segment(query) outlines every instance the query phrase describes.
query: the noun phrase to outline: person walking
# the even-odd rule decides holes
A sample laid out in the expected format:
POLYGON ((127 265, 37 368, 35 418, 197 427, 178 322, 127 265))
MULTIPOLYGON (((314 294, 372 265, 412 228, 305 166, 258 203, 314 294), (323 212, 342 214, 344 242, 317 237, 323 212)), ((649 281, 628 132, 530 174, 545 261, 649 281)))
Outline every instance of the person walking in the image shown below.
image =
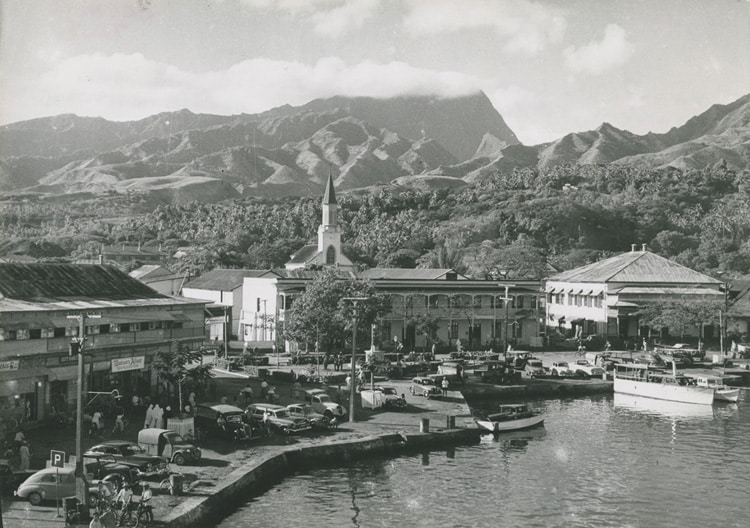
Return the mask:
POLYGON ((28 442, 24 441, 19 449, 20 462, 19 469, 21 471, 27 471, 30 467, 30 459, 31 455, 28 442))
POLYGON ((89 436, 97 435, 101 435, 102 427, 102 421, 103 415, 98 409, 92 414, 91 425, 89 432, 89 436))
POLYGON ((154 404, 151 404, 147 406, 145 416, 144 425, 143 427, 144 429, 153 427, 154 404))
POLYGON ((442 393, 443 397, 447 397, 448 395, 449 381, 447 377, 443 377, 443 379, 441 383, 442 393))
POLYGON ((114 434, 118 432, 123 433, 124 431, 125 425, 124 421, 125 413, 124 407, 118 406, 116 409, 116 417, 114 426, 112 432, 114 434))
POLYGON ((263 424, 264 432, 267 437, 271 437, 270 417, 270 413, 267 409, 264 411, 263 418, 263 424))

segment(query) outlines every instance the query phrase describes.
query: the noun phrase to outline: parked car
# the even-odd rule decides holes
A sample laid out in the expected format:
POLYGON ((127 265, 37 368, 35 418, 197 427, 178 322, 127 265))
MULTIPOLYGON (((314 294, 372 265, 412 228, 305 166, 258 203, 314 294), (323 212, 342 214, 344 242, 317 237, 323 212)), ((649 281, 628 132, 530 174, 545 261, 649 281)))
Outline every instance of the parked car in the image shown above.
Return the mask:
POLYGON ((286 406, 290 416, 294 418, 301 418, 307 420, 313 428, 320 429, 324 429, 328 428, 330 424, 330 420, 323 415, 315 411, 311 405, 304 403, 293 403, 286 406))
POLYGON ((523 371, 526 376, 531 378, 534 377, 545 375, 547 371, 544 367, 542 361, 537 359, 527 359, 523 371))
POLYGON ((346 415, 346 409, 339 404, 331 400, 330 396, 323 389, 308 389, 304 390, 299 390, 295 391, 295 395, 304 399, 305 403, 310 404, 315 411, 324 415, 329 419, 335 417, 340 418, 346 415))
POLYGON ((395 387, 389 386, 376 385, 374 389, 383 393, 385 398, 384 406, 389 408, 400 409, 406 407, 407 404, 405 399, 400 396, 395 387))
POLYGON ((199 428, 204 435, 232 440, 247 440, 251 435, 244 421, 245 415, 244 411, 238 407, 232 405, 215 403, 201 403, 196 406, 195 413, 195 426, 199 428))
POLYGON ((574 372, 571 368, 568 362, 564 361, 558 361, 552 363, 550 370, 552 376, 573 376, 574 372))
MULTIPOLYGON (((37 471, 23 482, 13 494, 20 498, 28 500, 32 505, 37 506, 44 501, 52 501, 76 495, 75 468, 71 467, 49 467, 37 471)), ((98 498, 98 491, 97 486, 89 486, 89 504, 95 504, 98 498)))
POLYGON ((133 466, 116 459, 111 455, 97 454, 94 456, 84 455, 83 460, 84 470, 90 480, 102 480, 110 482, 118 489, 125 482, 135 486, 139 480, 138 470, 133 466))
POLYGON ((269 412, 269 419, 271 430, 279 432, 283 434, 289 434, 302 432, 312 429, 311 425, 306 419, 292 417, 286 407, 273 404, 262 404, 258 403, 249 405, 246 411, 253 421, 262 423, 265 412, 269 412))
POLYGON ((413 377, 409 390, 411 394, 428 398, 442 395, 442 389, 435 384, 435 379, 424 376, 422 377, 413 377))
POLYGON ((165 478, 169 473, 166 459, 155 455, 150 455, 141 447, 137 443, 119 440, 111 440, 93 446, 84 453, 84 457, 95 458, 106 456, 110 457, 122 464, 130 466, 137 470, 138 478, 149 480, 165 478))
POLYGON ((605 372, 604 368, 592 364, 586 360, 578 360, 573 367, 575 374, 585 377, 601 377, 605 372))
POLYGON ((193 445, 185 441, 180 435, 173 431, 165 429, 155 428, 146 428, 138 432, 138 443, 147 453, 165 458, 171 462, 181 465, 188 463, 194 463, 199 461, 201 457, 201 450, 193 445))
POLYGON ((9 460, 5 459, 0 459, 0 492, 3 494, 10 494, 25 480, 37 471, 32 470, 15 470, 9 460))

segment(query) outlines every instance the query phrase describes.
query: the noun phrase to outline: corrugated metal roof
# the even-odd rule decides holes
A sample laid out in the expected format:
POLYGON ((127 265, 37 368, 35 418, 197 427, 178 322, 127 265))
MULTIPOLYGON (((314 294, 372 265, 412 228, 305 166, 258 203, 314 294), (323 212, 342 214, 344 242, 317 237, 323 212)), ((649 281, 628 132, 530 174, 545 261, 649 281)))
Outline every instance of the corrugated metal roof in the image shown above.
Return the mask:
MULTIPOLYGON (((372 268, 358 273, 358 277, 374 280, 382 279, 389 280, 433 280, 444 279, 448 273, 456 273, 451 269, 433 269, 425 268, 411 269, 389 268, 372 268)), ((457 274, 457 280, 465 280, 464 276, 457 274)))
POLYGON ((307 262, 310 258, 314 256, 319 252, 317 245, 306 245, 301 248, 290 257, 289 263, 292 264, 303 263, 307 262))
POLYGON ((73 301, 81 299, 90 299, 100 301, 117 301, 127 299, 157 299, 166 297, 141 282, 112 266, 70 264, 30 263, 26 264, 12 263, 2 263, 0 267, 0 295, 7 299, 48 303, 60 301, 73 301))
POLYGON ((549 278, 548 281, 583 282, 649 283, 672 283, 687 284, 691 283, 710 284, 722 284, 718 280, 669 260, 653 253, 639 251, 625 253, 594 263, 560 273, 549 278))
POLYGON ((187 283, 184 287, 188 288, 219 291, 230 291, 235 289, 242 285, 245 277, 249 277, 254 278, 259 277, 268 272, 268 270, 228 269, 214 269, 187 283))
MULTIPOLYGON (((291 279, 296 279, 309 280, 314 279, 322 273, 322 270, 296 269, 289 270, 287 269, 281 268, 272 270, 272 272, 278 275, 282 278, 291 279)), ((356 279, 357 275, 353 272, 349 270, 338 268, 330 268, 333 269, 337 277, 341 279, 356 279)))
POLYGON ((707 295, 722 296, 725 294, 720 291, 707 288, 668 287, 638 287, 628 286, 618 290, 616 293, 619 295, 637 295, 641 294, 652 295, 707 295))

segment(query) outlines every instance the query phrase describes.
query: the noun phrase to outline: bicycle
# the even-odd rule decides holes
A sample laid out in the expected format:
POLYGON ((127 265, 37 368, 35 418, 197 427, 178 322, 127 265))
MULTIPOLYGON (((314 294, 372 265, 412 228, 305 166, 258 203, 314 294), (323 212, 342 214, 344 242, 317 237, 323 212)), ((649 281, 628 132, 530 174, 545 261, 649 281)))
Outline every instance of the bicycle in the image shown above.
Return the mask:
POLYGON ((138 503, 135 518, 136 516, 135 528, 144 528, 148 527, 150 523, 153 523, 153 511, 151 505, 142 501, 138 503))

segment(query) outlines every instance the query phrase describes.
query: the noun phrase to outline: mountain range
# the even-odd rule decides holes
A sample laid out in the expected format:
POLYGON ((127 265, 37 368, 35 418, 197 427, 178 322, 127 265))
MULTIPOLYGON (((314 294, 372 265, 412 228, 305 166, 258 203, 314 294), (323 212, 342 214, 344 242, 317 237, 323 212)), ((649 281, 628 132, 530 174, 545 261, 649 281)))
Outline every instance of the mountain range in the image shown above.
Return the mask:
POLYGON ((516 168, 548 168, 558 164, 614 164, 645 168, 671 167, 682 170, 705 167, 723 160, 729 168, 744 169, 750 167, 750 94, 726 105, 716 105, 665 133, 637 135, 605 123, 590 131, 571 133, 555 141, 533 146, 522 145, 483 92, 456 98, 413 96, 385 99, 338 97, 314 100, 300 107, 284 106, 258 114, 227 116, 196 114, 184 109, 125 123, 63 114, 0 126, 0 193, 6 197, 34 196, 58 197, 105 193, 147 193, 174 201, 202 200, 211 201, 249 196, 319 195, 329 173, 333 173, 337 189, 348 190, 392 183, 430 188, 464 186, 482 175, 506 173, 516 168))

